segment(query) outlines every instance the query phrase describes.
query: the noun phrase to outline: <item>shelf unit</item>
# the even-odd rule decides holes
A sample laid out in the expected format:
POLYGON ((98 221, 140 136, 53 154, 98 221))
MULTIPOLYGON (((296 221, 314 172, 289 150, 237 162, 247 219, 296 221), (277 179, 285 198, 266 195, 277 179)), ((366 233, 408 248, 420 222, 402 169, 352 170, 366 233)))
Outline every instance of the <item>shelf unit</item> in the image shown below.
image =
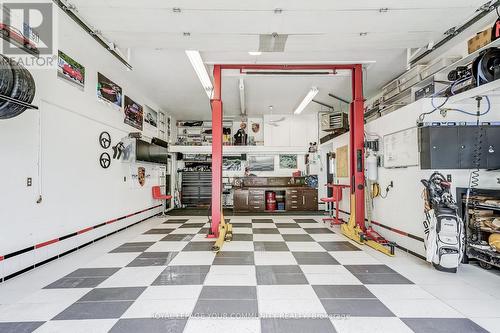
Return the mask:
POLYGON ((493 233, 500 233, 500 230, 492 230, 483 226, 475 226, 473 218, 470 213, 471 210, 484 211, 493 211, 494 216, 500 216, 500 206, 487 205, 476 199, 478 196, 483 197, 488 197, 500 200, 500 190, 490 189, 475 189, 475 194, 469 201, 469 206, 466 208, 466 198, 467 188, 457 188, 457 193, 459 216, 463 216, 466 233, 466 251, 464 261, 466 262, 470 259, 478 260, 483 268, 489 269, 493 266, 500 267, 500 252, 498 252, 488 244, 488 237, 493 233))

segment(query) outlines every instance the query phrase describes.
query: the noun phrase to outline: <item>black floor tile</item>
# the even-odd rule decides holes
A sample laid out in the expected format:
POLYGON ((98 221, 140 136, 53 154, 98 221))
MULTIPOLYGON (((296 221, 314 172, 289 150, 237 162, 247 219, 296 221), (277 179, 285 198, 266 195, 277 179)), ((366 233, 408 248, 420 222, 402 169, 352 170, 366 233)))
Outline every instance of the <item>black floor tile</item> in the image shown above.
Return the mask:
POLYGON ((258 241, 254 241, 254 250, 257 251, 289 251, 289 249, 286 243, 284 242, 272 242, 258 241))
POLYGON ((253 241, 253 235, 251 234, 241 234, 235 233, 237 234, 233 234, 233 236, 232 240, 235 241, 253 241))
POLYGON ((323 306, 329 315, 345 315, 355 317, 394 317, 395 315, 381 302, 377 299, 320 299, 323 306))
POLYGON ((280 224, 276 224, 277 228, 289 229, 290 228, 301 228, 298 224, 294 223, 278 223, 280 224))
POLYGON ((355 274, 365 274, 372 273, 370 274, 390 273, 397 273, 387 265, 344 265, 344 267, 352 273, 355 274))
POLYGON ((144 252, 126 266, 129 267, 133 267, 154 266, 164 266, 168 265, 179 252, 144 252))
POLYGON ((306 234, 282 234, 283 239, 288 242, 314 242, 314 240, 310 235, 306 234))
POLYGON ((158 333, 182 333, 187 323, 187 319, 180 319, 158 318, 134 318, 132 319, 120 319, 112 328, 109 332, 112 333, 135 333, 139 332, 158 333))
POLYGON ((469 319, 463 318, 401 318, 402 321, 416 333, 426 333, 430 332, 441 333, 487 333, 488 331, 484 329, 469 319))
POLYGON ((309 284, 305 276, 299 266, 291 265, 278 265, 274 266, 256 266, 257 285, 298 285, 309 284))
POLYGON ((194 237, 194 235, 192 234, 170 234, 159 240, 162 241, 191 241, 194 237))
POLYGON ((61 278, 43 288, 46 289, 51 289, 74 288, 92 288, 96 287, 109 277, 87 277, 89 278, 82 277, 79 278, 61 278))
POLYGON ((245 314, 245 318, 258 317, 258 304, 257 300, 236 300, 232 299, 228 300, 209 300, 199 299, 196 304, 193 314, 197 317, 212 317, 217 316, 229 318, 238 318, 241 314, 245 314))
POLYGON ((253 230, 253 234, 280 234, 279 230, 276 228, 254 228, 253 230))
POLYGON ((82 269, 78 269, 71 273, 65 276, 66 278, 75 277, 108 277, 112 275, 117 272, 121 268, 80 268, 82 269))
POLYGON ((358 247, 346 241, 333 241, 329 242, 317 242, 327 251, 362 251, 358 247))
POLYGON ((273 223, 275 222, 271 219, 267 219, 263 218, 264 219, 252 219, 252 223, 273 223))
POLYGON ((201 228, 205 226, 205 223, 186 223, 179 227, 180 228, 201 228))
POLYGON ((376 299, 376 296, 371 293, 365 286, 361 285, 314 285, 313 288, 318 298, 323 299, 347 299, 345 298, 354 299, 376 299))
POLYGON ((184 223, 188 221, 188 219, 169 219, 164 222, 164 224, 166 224, 170 223, 177 224, 184 223))
POLYGON ((309 234, 333 234, 336 233, 327 228, 302 228, 309 234))
POLYGON ((213 246, 213 242, 209 242, 201 241, 199 242, 191 242, 186 245, 183 249, 182 251, 212 251, 213 246))
POLYGON ((215 258, 212 265, 254 265, 254 253, 245 251, 222 251, 217 253, 215 258))
POLYGON ((209 271, 210 265, 194 266, 170 266, 165 269, 153 283, 152 285, 202 285, 209 271))
POLYGON ((299 265, 339 265, 339 262, 326 252, 292 252, 292 253, 296 260, 299 265))
POLYGON ((297 223, 317 223, 319 222, 313 219, 295 219, 293 220, 297 223))
POLYGON ((199 299, 208 300, 257 300, 257 288, 254 286, 204 286, 200 294, 199 299))
POLYGON ((120 318, 133 303, 133 301, 109 301, 105 302, 77 302, 68 307, 62 312, 52 319, 54 320, 72 320, 95 319, 107 319, 120 318))
POLYGON ((370 273, 368 274, 352 274, 357 278, 364 284, 413 284, 413 282, 401 275, 397 273, 391 273, 385 274, 387 273, 377 274, 370 273))
POLYGON ((34 331, 46 322, 40 321, 34 321, 32 322, 0 322, 0 332, 3 333, 30 333, 34 331))
POLYGON ((96 288, 90 291, 79 299, 77 302, 90 302, 113 301, 134 301, 142 294, 146 287, 120 287, 116 288, 96 288))
POLYGON ((171 229, 159 228, 157 229, 151 229, 143 233, 144 234, 168 234, 176 229, 171 229))
POLYGON ((261 333, 279 333, 283 332, 290 333, 318 332, 325 333, 335 333, 336 331, 331 321, 325 318, 315 319, 303 318, 295 319, 273 318, 261 318, 261 333))

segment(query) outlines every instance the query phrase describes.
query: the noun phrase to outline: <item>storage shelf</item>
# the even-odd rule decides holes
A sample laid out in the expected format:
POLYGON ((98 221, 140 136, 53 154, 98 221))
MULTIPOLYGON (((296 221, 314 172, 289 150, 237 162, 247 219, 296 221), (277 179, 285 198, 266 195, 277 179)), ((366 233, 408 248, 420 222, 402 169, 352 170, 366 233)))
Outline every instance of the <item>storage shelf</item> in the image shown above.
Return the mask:
POLYGON ((500 79, 491 82, 460 93, 450 97, 448 100, 448 103, 457 103, 462 102, 468 99, 472 99, 470 101, 475 103, 475 100, 472 100, 477 96, 487 96, 500 95, 500 79))

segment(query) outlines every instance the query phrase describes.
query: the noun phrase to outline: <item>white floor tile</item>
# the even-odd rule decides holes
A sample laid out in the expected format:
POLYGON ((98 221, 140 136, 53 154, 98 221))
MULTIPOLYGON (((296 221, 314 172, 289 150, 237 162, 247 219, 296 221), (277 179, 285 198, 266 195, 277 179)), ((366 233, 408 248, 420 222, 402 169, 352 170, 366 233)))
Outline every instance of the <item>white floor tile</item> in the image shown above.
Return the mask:
POLYGON ((487 300, 492 301, 496 300, 496 298, 480 290, 474 286, 469 284, 463 283, 456 283, 458 284, 446 285, 433 285, 425 284, 421 285, 421 287, 438 298, 444 300, 487 300))
POLYGON ((182 265, 212 265, 213 261, 215 257, 215 253, 208 251, 194 251, 190 252, 180 252, 169 264, 169 266, 182 265))
POLYGON ((179 228, 175 230, 171 232, 169 233, 171 234, 197 234, 200 230, 202 228, 179 228))
POLYGON ((122 316, 122 318, 177 318, 190 316, 195 306, 197 299, 177 299, 173 300, 165 299, 149 299, 147 300, 136 300, 127 310, 122 316))
POLYGON ((179 299, 198 299, 200 293, 202 289, 202 285, 170 285, 166 286, 150 286, 140 295, 138 299, 140 300, 157 299, 161 300, 162 299, 172 300, 179 299))
POLYGON ((179 252, 190 242, 172 241, 162 241, 154 244, 145 251, 146 252, 179 252))
POLYGON ((276 228, 276 225, 273 223, 252 223, 252 228, 256 229, 257 228, 276 228))
POLYGON ((318 228, 327 228, 327 226, 322 223, 298 223, 300 227, 307 229, 318 228))
POLYGON ((233 234, 252 234, 252 228, 238 227, 233 227, 233 234))
MULTIPOLYGON (((479 317, 500 318, 500 300, 472 300, 448 300, 447 303, 460 312, 465 316, 472 318, 479 317)), ((460 292, 467 292, 465 289, 460 292)))
POLYGON ((258 265, 296 265, 297 263, 293 255, 289 252, 272 251, 268 252, 263 252, 259 251, 254 253, 255 264, 258 265))
POLYGON ((386 333, 390 332, 399 333, 409 333, 414 332, 398 318, 376 317, 378 318, 352 317, 347 317, 345 318, 334 318, 331 320, 335 328, 338 333, 386 333))
POLYGON ((378 298, 382 300, 391 300, 393 299, 398 300, 398 299, 402 300, 406 299, 407 300, 426 299, 431 300, 437 298, 417 285, 367 285, 366 287, 378 298))
POLYGON ((283 237, 279 234, 254 234, 253 236, 253 240, 256 241, 279 241, 283 242, 284 241, 283 237))
POLYGON ((126 267, 121 269, 101 283, 98 287, 100 288, 119 287, 132 287, 149 286, 160 274, 167 266, 147 266, 145 267, 126 267))
POLYGON ((2 306, 0 314, 0 322, 9 322, 32 321, 47 321, 51 319, 68 307, 70 305, 66 301, 64 302, 38 303, 24 303, 10 304, 2 306))
POLYGON ((500 318, 473 318, 472 321, 473 321, 491 333, 500 333, 500 318))
POLYGON ((260 333, 260 320, 256 318, 251 319, 247 318, 235 319, 208 319, 190 318, 183 333, 235 333, 260 333))
POLYGON ((254 246, 252 241, 232 241, 230 242, 226 242, 223 246, 223 251, 254 251, 254 246))
POLYGON ((397 317, 404 318, 418 318, 422 317, 433 318, 460 318, 465 317, 460 313, 442 301, 435 299, 414 299, 410 300, 406 299, 387 299, 381 300, 397 317))
POLYGON ((308 281, 312 285, 358 285, 363 284, 355 276, 344 267, 340 265, 302 265, 300 266, 308 281))
POLYGON ((301 228, 280 228, 278 225, 278 228, 280 232, 280 234, 307 234, 307 232, 301 228))
POLYGON ((326 241, 347 241, 347 238, 341 235, 337 234, 310 234, 310 235, 314 240, 319 242, 326 241))
POLYGON ((21 299, 18 303, 65 303, 69 306, 75 302, 88 292, 92 290, 92 288, 65 288, 61 289, 42 289, 21 299))
POLYGON ((247 265, 242 266, 236 265, 218 265, 216 266, 212 266, 205 280, 204 285, 223 286, 253 286, 257 285, 255 267, 247 265))
POLYGON ((196 242, 201 242, 199 241, 208 242, 215 242, 215 239, 213 238, 209 238, 205 235, 207 234, 196 234, 192 239, 191 241, 196 242))
POLYGON ((372 257, 364 251, 332 251, 334 252, 329 252, 340 264, 345 265, 361 265, 378 264, 382 264, 378 260, 372 257))
POLYGON ((142 234, 138 236, 129 240, 129 242, 156 242, 160 240, 165 237, 165 234, 142 234))
POLYGON ((84 333, 104 333, 108 332, 114 326, 118 319, 99 319, 95 320, 78 320, 76 326, 74 320, 62 320, 50 321, 46 323, 33 332, 37 333, 55 333, 59 332, 84 333))

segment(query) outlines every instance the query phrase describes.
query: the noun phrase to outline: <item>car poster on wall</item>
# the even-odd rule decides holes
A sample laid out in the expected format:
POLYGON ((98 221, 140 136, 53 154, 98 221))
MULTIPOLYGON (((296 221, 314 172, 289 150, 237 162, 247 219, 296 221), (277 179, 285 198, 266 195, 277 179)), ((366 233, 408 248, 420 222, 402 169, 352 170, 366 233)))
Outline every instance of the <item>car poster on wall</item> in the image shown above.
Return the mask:
POLYGON ((129 125, 133 127, 142 131, 143 127, 143 107, 137 103, 127 96, 125 96, 125 100, 124 109, 125 117, 124 122, 129 125))
POLYGON ((248 121, 248 126, 249 128, 248 133, 249 137, 248 142, 249 145, 263 145, 264 143, 264 136, 263 132, 264 128, 263 123, 263 119, 261 118, 249 118, 248 121))
POLYGON ((83 91, 85 84, 85 67, 73 59, 63 52, 59 50, 58 53, 58 77, 71 84, 83 91))
POLYGON ((122 88, 106 77, 100 73, 98 73, 97 92, 98 98, 101 100, 111 104, 121 109, 123 103, 123 99, 122 88))
POLYGON ((146 105, 145 107, 144 118, 144 122, 149 124, 151 126, 156 128, 158 123, 158 112, 154 110, 150 107, 146 105))

